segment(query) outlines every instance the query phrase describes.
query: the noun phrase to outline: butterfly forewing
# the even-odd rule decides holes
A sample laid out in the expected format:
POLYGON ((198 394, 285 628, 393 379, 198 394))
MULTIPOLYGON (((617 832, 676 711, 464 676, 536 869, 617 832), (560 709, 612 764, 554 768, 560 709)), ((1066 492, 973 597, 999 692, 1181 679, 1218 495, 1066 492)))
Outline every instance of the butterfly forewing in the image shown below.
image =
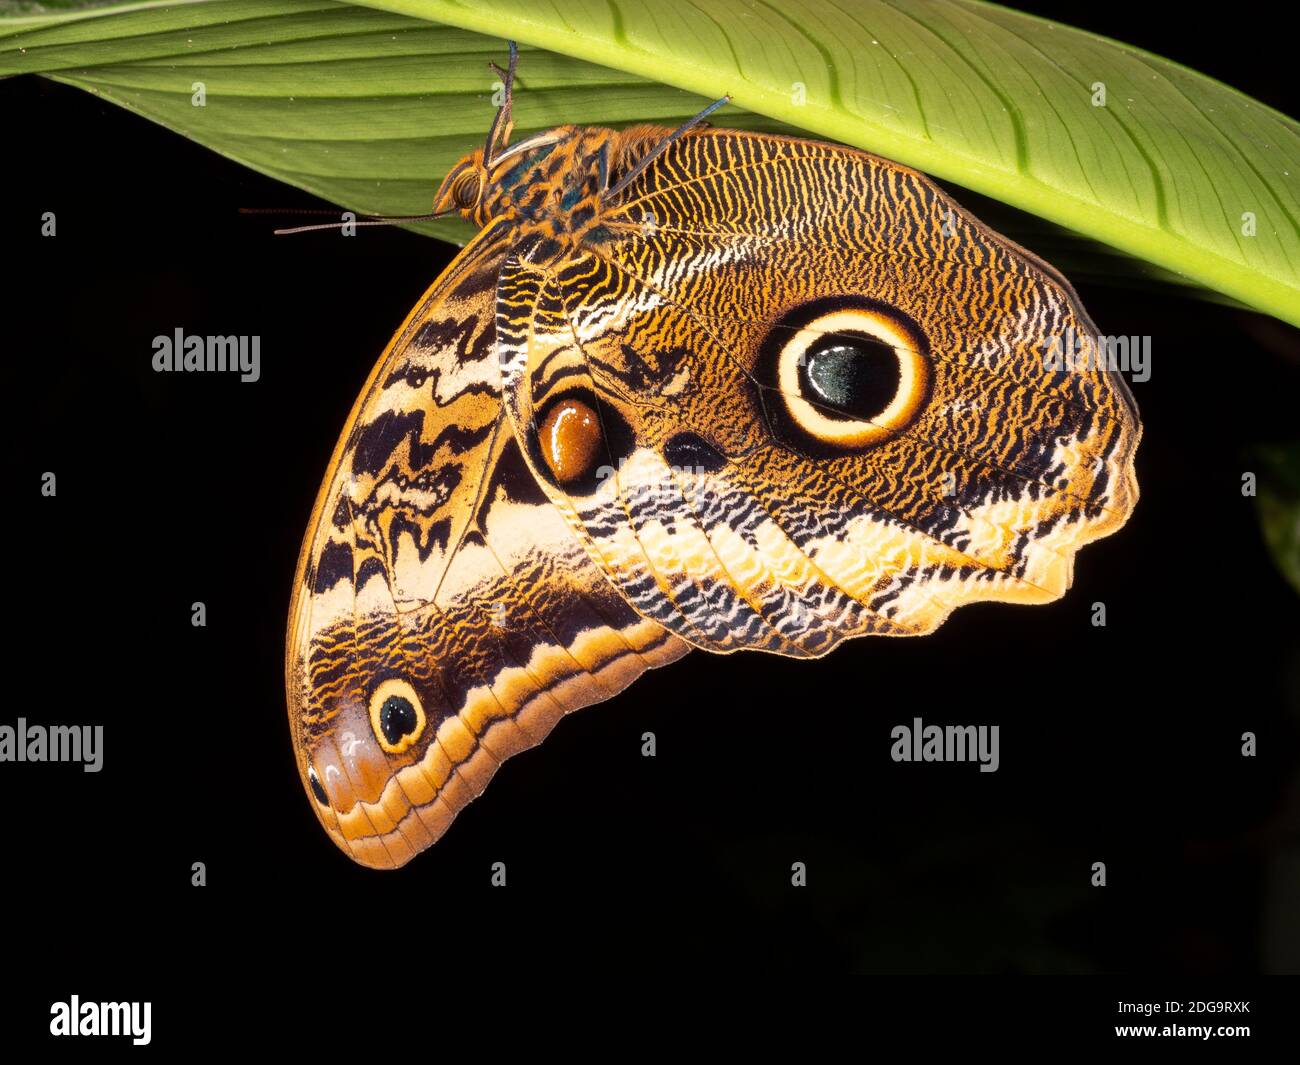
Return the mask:
POLYGON ((432 287, 380 360, 346 428, 316 506, 300 560, 285 663, 290 717, 302 780, 327 831, 357 861, 376 867, 399 866, 440 837, 458 811, 481 791, 503 759, 539 742, 565 712, 611 697, 644 670, 680 657, 686 646, 632 609, 607 581, 535 482, 503 417, 494 345, 495 281, 503 249, 497 235, 485 231, 432 287))

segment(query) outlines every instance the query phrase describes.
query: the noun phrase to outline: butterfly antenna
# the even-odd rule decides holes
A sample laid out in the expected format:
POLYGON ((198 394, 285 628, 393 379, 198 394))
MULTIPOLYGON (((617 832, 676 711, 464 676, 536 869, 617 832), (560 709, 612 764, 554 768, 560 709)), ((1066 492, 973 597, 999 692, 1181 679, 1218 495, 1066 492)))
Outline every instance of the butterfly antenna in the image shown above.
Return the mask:
MULTIPOLYGON (((352 221, 341 220, 335 222, 301 226, 274 230, 274 235, 290 235, 323 230, 336 230, 346 226, 385 226, 409 222, 434 220, 452 213, 451 209, 441 211, 416 215, 397 216, 363 215, 360 219, 352 221)), ((338 215, 337 211, 322 209, 299 209, 239 208, 241 214, 287 214, 310 215, 338 215)))
POLYGON ((323 215, 338 215, 339 211, 335 209, 280 208, 256 208, 242 207, 237 210, 242 214, 308 215, 325 216, 323 215))
POLYGON ((509 53, 508 68, 504 70, 494 62, 489 62, 488 67, 501 78, 504 90, 503 102, 497 110, 488 132, 483 153, 483 163, 485 167, 490 167, 497 150, 499 139, 503 148, 508 141, 512 126, 512 114, 513 92, 518 55, 516 42, 512 40, 509 44, 509 53))
POLYGON ((661 141, 635 165, 611 188, 603 194, 602 200, 611 200, 621 192, 673 143, 685 134, 700 125, 712 113, 730 101, 730 95, 725 95, 685 122, 672 133, 661 141))

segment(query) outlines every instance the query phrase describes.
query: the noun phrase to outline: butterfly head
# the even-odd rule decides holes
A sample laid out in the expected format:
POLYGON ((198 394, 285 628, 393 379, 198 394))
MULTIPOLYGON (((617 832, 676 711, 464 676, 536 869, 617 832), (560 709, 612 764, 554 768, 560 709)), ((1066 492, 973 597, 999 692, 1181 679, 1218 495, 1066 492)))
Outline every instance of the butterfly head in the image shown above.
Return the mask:
POLYGON ((485 187, 482 150, 478 149, 461 159, 447 174, 435 195, 432 211, 436 214, 447 214, 458 213, 463 217, 480 225, 478 210, 482 201, 485 187))
POLYGON ((484 149, 477 149, 460 160, 449 172, 435 196, 434 212, 457 213, 480 228, 503 220, 571 244, 600 222, 601 199, 619 159, 619 135, 606 129, 562 126, 535 134, 500 151, 485 164, 484 149))

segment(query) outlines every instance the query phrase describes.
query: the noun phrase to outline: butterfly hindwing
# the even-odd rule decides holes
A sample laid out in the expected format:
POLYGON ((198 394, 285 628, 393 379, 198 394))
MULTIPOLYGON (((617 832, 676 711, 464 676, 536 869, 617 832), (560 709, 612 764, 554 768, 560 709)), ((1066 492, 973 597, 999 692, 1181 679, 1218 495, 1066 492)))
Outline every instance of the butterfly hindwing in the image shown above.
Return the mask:
POLYGON ((758 134, 701 130, 679 139, 633 182, 603 220, 602 238, 553 261, 517 248, 503 267, 498 304, 499 354, 512 424, 526 446, 535 412, 570 387, 600 418, 609 477, 567 485, 548 469, 545 449, 524 447, 540 483, 616 586, 686 641, 721 652, 747 647, 793 654, 821 654, 849 635, 929 633, 957 606, 984 599, 1044 603, 1068 588, 1076 549, 1122 525, 1137 498, 1132 458, 1141 430, 1123 379, 1105 369, 1054 364, 1052 341, 1097 334, 1071 289, 1055 271, 978 223, 914 171, 851 149, 758 134), (552 370, 570 362, 574 368, 557 386, 552 370))

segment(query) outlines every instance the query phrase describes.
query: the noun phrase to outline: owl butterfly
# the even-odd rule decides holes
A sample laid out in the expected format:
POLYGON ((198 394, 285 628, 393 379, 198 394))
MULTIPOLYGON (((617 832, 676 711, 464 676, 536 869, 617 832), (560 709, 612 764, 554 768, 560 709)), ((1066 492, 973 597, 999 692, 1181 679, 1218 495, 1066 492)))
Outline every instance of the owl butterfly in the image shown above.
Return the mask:
POLYGON ((1048 358, 1053 338, 1097 335, 1071 287, 1054 269, 980 224, 919 173, 857 150, 803 139, 706 128, 697 118, 679 129, 558 127, 510 145, 514 47, 505 96, 483 146, 453 167, 436 195, 434 212, 459 212, 480 230, 420 301, 382 355, 348 419, 314 508, 298 566, 287 639, 287 703, 300 775, 326 832, 359 864, 395 868, 435 842, 507 757, 539 743, 566 712, 611 698, 641 674, 697 648, 722 654, 747 649, 813 659, 860 635, 912 636, 932 632, 959 605, 985 600, 1043 604, 1068 588, 1076 550, 1122 526, 1138 498, 1133 462, 1141 428, 1131 396, 1118 374, 1048 358))

